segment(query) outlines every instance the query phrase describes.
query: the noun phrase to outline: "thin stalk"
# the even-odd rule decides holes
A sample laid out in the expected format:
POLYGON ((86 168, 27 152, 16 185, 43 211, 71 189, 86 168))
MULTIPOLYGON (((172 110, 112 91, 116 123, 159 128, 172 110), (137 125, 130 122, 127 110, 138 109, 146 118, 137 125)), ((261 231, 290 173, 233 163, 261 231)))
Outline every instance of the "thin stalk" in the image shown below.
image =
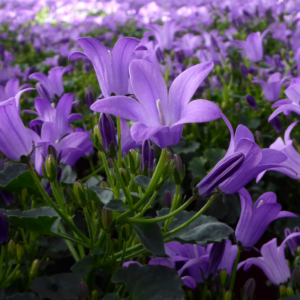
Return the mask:
POLYGON ((124 242, 122 256, 121 255, 120 267, 122 267, 124 262, 125 254, 126 254, 127 242, 124 242))
POLYGON ((119 168, 115 159, 114 158, 112 159, 116 174, 119 182, 123 191, 128 204, 131 209, 133 208, 133 201, 130 193, 124 182, 119 170, 119 168))
MULTIPOLYGON (((76 262, 80 261, 80 258, 77 252, 72 243, 68 240, 64 239, 65 242, 74 259, 76 262)), ((66 234, 66 233, 64 229, 62 224, 59 224, 59 229, 62 233, 66 234)))
POLYGON ((219 193, 215 193, 217 194, 212 195, 210 199, 208 201, 202 208, 199 212, 198 212, 190 219, 184 223, 170 231, 165 234, 164 237, 167 237, 172 235, 175 233, 176 233, 189 225, 205 212, 210 206, 213 202, 215 198, 219 195, 219 193))
MULTIPOLYGON (((115 197, 117 197, 116 188, 115 187, 114 182, 109 169, 108 162, 107 162, 105 154, 101 151, 101 155, 103 163, 105 170, 110 186, 111 187, 115 197)), ((119 198, 115 198, 117 199, 119 198)))
POLYGON ((233 269, 230 282, 230 291, 232 294, 233 290, 236 276, 237 268, 239 262, 241 251, 238 247, 238 251, 237 254, 233 268, 233 269))
MULTIPOLYGON (((93 162, 91 157, 89 158, 89 162, 92 172, 92 174, 98 174, 94 172, 96 171, 95 170, 93 162)), ((100 178, 96 175, 98 181, 101 182, 100 178)))
MULTIPOLYGON (((170 211, 171 213, 176 209, 179 196, 180 189, 180 185, 176 185, 176 191, 173 202, 172 203, 171 209, 170 211)), ((164 231, 166 232, 168 228, 169 225, 173 219, 173 217, 170 217, 172 218, 166 220, 164 227, 164 231)))
POLYGON ((16 273, 19 269, 21 265, 19 264, 17 264, 17 265, 13 271, 7 279, 3 282, 2 286, 5 287, 6 284, 10 282, 11 278, 12 280, 13 278, 14 277, 16 273))
POLYGON ((106 233, 106 251, 102 261, 103 266, 105 264, 109 256, 109 254, 111 246, 111 235, 110 233, 106 233))
POLYGON ((4 246, 2 246, 1 249, 0 264, 0 279, 1 281, 2 273, 3 263, 5 250, 4 246))
POLYGON ((207 293, 208 287, 208 285, 206 281, 205 285, 202 296, 202 300, 206 300, 207 293))
POLYGON ((40 192, 44 198, 48 203, 64 221, 79 237, 89 245, 90 245, 90 240, 77 228, 69 218, 69 216, 67 216, 59 209, 46 192, 42 186, 30 162, 29 161, 28 166, 29 170, 40 192))
POLYGON ((195 197, 196 196, 193 196, 180 207, 174 211, 164 216, 151 219, 139 219, 135 217, 133 218, 127 218, 126 221, 130 223, 157 223, 168 219, 178 214, 182 211, 194 201, 195 197))
POLYGON ((54 183, 51 183, 51 186, 53 194, 60 208, 64 213, 65 211, 65 203, 57 189, 54 183))
POLYGON ((86 220, 87 225, 90 239, 91 241, 91 248, 93 248, 94 242, 94 237, 93 228, 90 215, 88 210, 87 207, 84 207, 83 209, 86 220))
MULTIPOLYGON (((102 170, 103 170, 104 166, 103 165, 99 167, 99 168, 95 170, 91 173, 85 177, 81 179, 82 182, 86 181, 90 178, 95 175, 102 170)), ((99 181, 99 178, 98 179, 99 181)))
MULTIPOLYGON (((130 254, 124 258, 125 261, 129 259, 145 252, 146 254, 147 250, 143 248, 143 249, 137 251, 131 254, 130 254)), ((121 260, 122 259, 117 259, 117 261, 121 260)))
MULTIPOLYGON (((160 158, 154 173, 149 184, 147 189, 143 197, 135 204, 134 203, 133 210, 135 211, 152 195, 155 190, 160 179, 161 175, 163 171, 163 168, 167 159, 167 150, 164 148, 161 153, 160 158)), ((116 221, 119 222, 127 217, 132 214, 132 211, 127 211, 120 215, 116 218, 116 221)))
POLYGON ((148 202, 139 214, 138 214, 134 217, 138 218, 142 217, 144 214, 151 206, 156 197, 158 193, 158 191, 155 191, 152 196, 148 202))

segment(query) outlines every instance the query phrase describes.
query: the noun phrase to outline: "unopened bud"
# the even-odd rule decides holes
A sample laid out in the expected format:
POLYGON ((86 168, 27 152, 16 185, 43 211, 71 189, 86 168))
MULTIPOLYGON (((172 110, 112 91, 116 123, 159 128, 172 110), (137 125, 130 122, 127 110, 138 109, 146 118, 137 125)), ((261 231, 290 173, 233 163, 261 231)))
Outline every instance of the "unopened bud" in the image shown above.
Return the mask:
POLYGON ((86 89, 85 92, 85 100, 88 108, 90 108, 90 107, 94 102, 94 97, 92 93, 89 89, 86 89))
POLYGON ((226 293, 224 295, 224 300, 231 300, 232 298, 232 293, 230 291, 226 291, 226 293))
POLYGON ((245 97, 248 104, 249 104, 250 108, 254 110, 257 109, 257 104, 254 97, 250 95, 246 95, 245 97))
POLYGON ((48 181, 51 183, 55 181, 57 177, 56 163, 55 159, 52 154, 51 154, 47 156, 45 163, 46 172, 48 181))
POLYGON ((131 149, 128 153, 128 166, 131 173, 131 174, 135 174, 140 165, 141 157, 139 153, 138 153, 133 149, 131 149))
POLYGON ((128 174, 128 173, 124 168, 120 168, 119 171, 123 180, 124 183, 127 187, 129 184, 130 178, 130 174, 128 174))
POLYGON ((287 295, 287 291, 285 286, 284 285, 280 285, 279 289, 280 295, 280 297, 285 297, 287 295))
POLYGON ((256 287, 256 283, 254 279, 253 278, 249 278, 251 279, 248 279, 244 286, 244 296, 243 300, 252 300, 254 296, 256 287))
POLYGON ((294 269, 291 275, 291 279, 294 285, 299 286, 300 284, 300 271, 299 271, 296 269, 294 269))
POLYGON ((294 290, 290 287, 288 287, 286 291, 288 297, 289 296, 295 295, 294 290))
POLYGON ((148 139, 149 140, 145 140, 142 145, 142 169, 145 175, 148 175, 148 171, 152 172, 154 164, 155 150, 151 150, 152 142, 148 139))
POLYGON ((184 178, 185 169, 181 159, 179 155, 175 154, 174 157, 174 162, 175 162, 173 170, 173 179, 176 185, 180 185, 182 181, 184 178))
POLYGON ((80 300, 85 300, 89 299, 89 289, 86 283, 82 281, 79 285, 78 294, 80 298, 80 300))
POLYGON ((226 270, 224 269, 225 270, 221 270, 220 274, 220 278, 221 284, 223 287, 226 287, 228 283, 228 275, 226 270))
POLYGON ((113 212, 110 210, 103 208, 102 209, 102 221, 104 230, 108 232, 110 229, 113 219, 113 212))
POLYGON ((98 143, 102 142, 101 141, 101 137, 99 129, 99 125, 95 125, 94 128, 93 133, 96 138, 98 143))
POLYGON ((15 259, 16 253, 16 243, 12 240, 11 239, 7 246, 8 250, 9 257, 12 259, 15 259))
POLYGON ((206 197, 217 187, 223 182, 231 176, 240 168, 244 161, 245 157, 243 153, 237 152, 226 158, 221 160, 212 170, 197 186, 199 190, 199 197, 206 197))
POLYGON ((243 77, 247 78, 248 74, 248 70, 246 66, 244 64, 240 64, 240 69, 243 77))
POLYGON ((164 206, 167 207, 171 207, 172 205, 172 196, 169 190, 166 190, 164 193, 164 206))
POLYGON ((91 300, 98 300, 99 294, 98 296, 98 291, 96 290, 95 289, 92 293, 92 295, 91 300))
POLYGON ((213 293, 209 290, 207 290, 206 295, 206 299, 208 300, 212 300, 213 299, 212 294, 213 293))
POLYGON ((124 241, 128 241, 130 239, 131 235, 131 226, 129 224, 125 224, 121 229, 121 234, 122 238, 124 241))
POLYGON ((76 197, 78 203, 81 207, 85 207, 87 203, 86 194, 85 190, 82 184, 78 182, 76 182, 73 187, 73 190, 76 197))
POLYGON ((277 116, 273 118, 270 122, 273 127, 277 133, 281 133, 283 130, 281 121, 279 117, 277 116))
POLYGON ((32 264, 31 267, 29 276, 32 278, 36 276, 37 275, 40 264, 40 263, 39 259, 35 259, 32 264))
POLYGON ((21 264, 23 262, 24 258, 24 252, 25 254, 24 247, 21 245, 17 245, 16 250, 16 259, 19 264, 21 264))

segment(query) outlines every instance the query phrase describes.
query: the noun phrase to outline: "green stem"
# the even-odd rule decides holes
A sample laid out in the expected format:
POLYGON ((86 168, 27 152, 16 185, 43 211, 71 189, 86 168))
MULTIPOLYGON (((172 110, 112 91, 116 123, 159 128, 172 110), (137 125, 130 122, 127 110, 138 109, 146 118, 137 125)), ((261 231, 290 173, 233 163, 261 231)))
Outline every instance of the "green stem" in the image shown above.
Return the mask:
POLYGON ((87 207, 84 207, 83 209, 86 220, 87 225, 90 239, 91 241, 91 248, 93 248, 94 244, 94 237, 93 228, 90 215, 88 210, 87 207))
POLYGON ((121 122, 120 117, 117 117, 117 128, 118 144, 118 167, 121 168, 122 162, 122 152, 121 135, 121 122))
MULTIPOLYGON (((152 195, 155 190, 160 179, 161 175, 163 171, 163 168, 167 159, 167 150, 164 148, 161 153, 160 158, 150 182, 146 191, 143 197, 133 206, 133 210, 135 211, 152 195)), ((116 218, 116 222, 119 222, 127 217, 132 214, 132 211, 127 211, 120 215, 116 218)))
POLYGON ((106 157, 105 155, 101 150, 101 155, 103 163, 107 177, 108 181, 110 185, 110 187, 111 187, 115 197, 117 198, 115 199, 118 199, 117 196, 116 190, 113 179, 110 172, 107 160, 106 161, 106 157))
MULTIPOLYGON (((68 240, 64 239, 65 242, 74 259, 76 262, 80 261, 80 258, 77 252, 72 243, 68 240)), ((59 224, 59 229, 62 233, 66 234, 65 230, 64 229, 62 224, 59 224)))
POLYGON ((180 207, 174 211, 164 216, 151 219, 137 219, 136 217, 132 218, 127 218, 126 221, 130 223, 157 223, 168 219, 172 217, 173 217, 182 211, 194 201, 195 197, 196 196, 193 196, 180 207))
POLYGON ((2 272, 3 264, 5 249, 3 245, 1 248, 0 264, 0 280, 1 282, 2 272))
POLYGON ((144 214, 151 206, 156 197, 158 193, 158 191, 155 191, 152 196, 148 202, 139 214, 136 215, 136 218, 139 218, 143 216, 144 214))
POLYGON ((122 254, 120 263, 120 267, 122 267, 124 262, 125 254, 126 254, 127 242, 124 242, 122 254))
POLYGON ((28 167, 34 181, 38 188, 40 192, 44 198, 48 203, 64 221, 79 237, 89 245, 90 245, 90 240, 77 228, 69 218, 69 216, 67 216, 59 209, 46 192, 42 186, 30 162, 28 163, 28 167))
POLYGON ((207 295, 208 285, 206 281, 205 285, 202 296, 202 300, 205 300, 207 295))
MULTIPOLYGON (((134 257, 145 252, 146 254, 147 250, 143 248, 143 249, 137 251, 133 253, 128 255, 125 257, 124 256, 124 261, 125 261, 134 257)), ((120 259, 116 260, 119 261, 119 260, 120 259)))
POLYGON ((111 237, 110 233, 106 233, 106 251, 102 261, 103 266, 106 263, 107 259, 109 256, 111 245, 111 237))
MULTIPOLYGON (((180 187, 180 185, 176 185, 176 193, 173 201, 172 204, 170 212, 173 212, 175 208, 176 210, 179 195, 180 187)), ((173 219, 172 216, 170 219, 166 220, 164 227, 164 231, 166 232, 168 228, 169 225, 173 219)))
MULTIPOLYGON (((86 181, 90 178, 95 175, 99 172, 105 167, 103 165, 91 173, 87 176, 81 179, 82 182, 86 181)), ((99 181, 99 178, 98 179, 99 181)))
POLYGON ((235 282, 236 274, 239 261, 241 252, 241 251, 238 247, 238 251, 237 254, 233 268, 233 269, 230 282, 230 291, 232 294, 234 286, 235 282))
POLYGON ((215 193, 217 194, 212 195, 210 199, 208 201, 202 208, 201 210, 196 213, 193 217, 184 223, 170 231, 165 234, 164 237, 167 237, 173 235, 173 234, 178 232, 189 225, 205 212, 210 206, 213 202, 215 198, 219 195, 219 193, 215 193))
POLYGON ((133 203, 131 195, 128 189, 125 184, 121 175, 116 161, 114 157, 113 159, 112 159, 116 174, 119 182, 123 191, 128 204, 131 209, 133 208, 133 203))
POLYGON ((6 284, 10 282, 11 278, 12 280, 13 278, 20 267, 22 265, 18 264, 17 265, 13 271, 7 279, 3 282, 1 286, 4 287, 5 287, 6 284))
POLYGON ((61 196, 56 188, 55 184, 53 183, 51 183, 51 186, 53 194, 60 208, 64 213, 65 211, 65 205, 64 205, 65 203, 63 199, 62 200, 61 196))

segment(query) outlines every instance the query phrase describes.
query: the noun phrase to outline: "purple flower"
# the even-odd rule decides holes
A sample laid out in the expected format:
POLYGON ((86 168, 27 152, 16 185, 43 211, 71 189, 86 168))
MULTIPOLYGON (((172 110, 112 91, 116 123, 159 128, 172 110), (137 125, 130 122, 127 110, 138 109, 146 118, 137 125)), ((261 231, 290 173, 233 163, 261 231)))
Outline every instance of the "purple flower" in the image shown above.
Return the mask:
POLYGON ((214 191, 220 184, 231 176, 240 168, 244 161, 245 157, 243 153, 237 152, 220 161, 205 178, 201 180, 201 182, 197 185, 198 191, 199 196, 206 197, 214 191))
POLYGON ((212 62, 200 64, 192 67, 183 72, 173 81, 168 94, 166 84, 160 72, 152 63, 142 60, 133 60, 130 65, 130 75, 132 87, 135 95, 138 101, 128 97, 120 96, 115 96, 100 100, 94 103, 91 107, 93 111, 108 113, 137 122, 131 128, 131 132, 133 139, 137 142, 141 142, 149 138, 161 148, 177 144, 182 136, 183 123, 206 122, 214 120, 221 116, 221 109, 215 104, 206 100, 196 100, 189 103, 191 98, 200 84, 212 70, 213 66, 212 62))
POLYGON ((33 148, 32 139, 28 129, 24 125, 20 117, 14 98, 10 98, 12 99, 6 101, 0 102, 0 151, 9 158, 13 160, 19 160, 22 155, 26 156, 30 154, 33 148))
POLYGON ((231 41, 231 43, 240 47, 244 50, 249 60, 255 63, 261 61, 263 57, 263 40, 264 36, 268 33, 270 29, 266 29, 262 34, 259 32, 254 32, 247 36, 246 41, 242 41, 234 40, 236 41, 231 41))
POLYGON ((261 195, 252 207, 252 200, 250 195, 246 189, 242 188, 239 192, 241 203, 241 213, 239 221, 237 225, 235 233, 237 241, 241 243, 243 247, 251 247, 255 245, 264 233, 267 228, 271 222, 279 218, 288 217, 296 217, 298 216, 290 212, 285 211, 281 211, 282 206, 280 204, 276 203, 277 199, 276 194, 272 192, 268 192, 261 195))
POLYGON ((8 243, 9 238, 8 223, 2 212, 0 212, 0 229, 1 227, 0 234, 0 245, 3 245, 8 243))
POLYGON ((282 163, 287 160, 286 155, 274 149, 262 149, 255 143, 254 136, 248 128, 242 125, 238 125, 235 135, 231 125, 227 118, 223 115, 223 118, 227 125, 231 133, 231 139, 229 147, 225 156, 221 161, 224 161, 226 158, 234 153, 240 152, 244 154, 245 158, 243 165, 230 177, 219 185, 220 190, 227 194, 232 194, 238 191, 246 185, 250 181, 260 173, 266 170, 279 167, 286 168, 282 163))
POLYGON ((287 78, 287 77, 280 78, 281 76, 282 75, 278 72, 273 74, 268 78, 268 81, 266 82, 262 80, 255 80, 251 82, 260 84, 264 92, 265 97, 267 101, 272 102, 277 101, 279 98, 281 87, 283 83, 287 78))
POLYGON ((99 41, 92 38, 86 37, 78 40, 78 42, 84 51, 85 52, 74 52, 69 56, 69 60, 80 58, 88 58, 94 66, 100 88, 104 97, 108 97, 113 94, 118 95, 126 95, 128 92, 128 81, 129 74, 128 70, 129 64, 133 57, 134 52, 137 48, 140 41, 134 38, 122 38, 118 40, 111 52, 99 41))
MULTIPOLYGON (((63 75, 67 72, 73 70, 73 66, 69 66, 64 68, 62 67, 58 67, 52 68, 49 72, 48 78, 45 74, 38 72, 39 73, 34 73, 29 76, 30 79, 38 80, 48 92, 48 93, 53 101, 56 97, 61 97, 64 92, 63 81, 63 75)), ((39 95, 42 97, 45 95, 39 95)))
POLYGON ((101 113, 99 119, 99 129, 101 136, 102 144, 104 148, 105 153, 110 153, 111 149, 114 153, 117 153, 117 148, 118 146, 116 134, 116 130, 113 122, 111 118, 108 114, 101 113))
POLYGON ((92 92, 88 89, 86 89, 85 92, 85 100, 88 108, 90 108, 90 107, 94 102, 94 97, 92 92))
MULTIPOLYGON (((277 150, 286 155, 287 159, 288 160, 284 161, 281 165, 283 166, 278 166, 275 168, 267 169, 270 170, 274 170, 282 173, 294 179, 300 179, 300 155, 297 150, 293 147, 293 142, 291 138, 290 139, 290 134, 293 129, 298 123, 300 121, 297 121, 288 126, 284 136, 284 140, 280 137, 278 137, 274 143, 270 145, 270 149, 274 149, 277 150)), ((257 182, 262 178, 265 173, 265 171, 261 173, 260 173, 257 178, 257 182)))
POLYGON ((207 279, 208 277, 212 275, 213 276, 215 275, 219 267, 219 265, 223 257, 226 245, 226 240, 222 240, 224 241, 214 243, 212 247, 211 248, 209 255, 208 264, 206 269, 204 273, 204 277, 207 279))
POLYGON ((152 171, 154 166, 155 151, 156 150, 152 149, 151 150, 152 142, 148 139, 144 141, 142 145, 142 170, 152 171))
POLYGON ((200 45, 201 41, 201 40, 200 36, 191 34, 192 33, 186 33, 181 39, 174 42, 174 51, 179 52, 177 51, 181 51, 183 52, 185 57, 189 57, 193 56, 194 52, 195 49, 200 45))
POLYGON ((253 265, 260 267, 270 281, 276 285, 284 284, 291 276, 291 272, 285 257, 284 251, 286 244, 289 240, 294 238, 300 235, 300 233, 293 233, 286 238, 278 248, 277 245, 277 239, 275 238, 270 241, 262 246, 261 251, 262 257, 250 258, 245 261, 241 262, 238 266, 238 268, 244 266, 244 270, 246 271, 253 265))
MULTIPOLYGON (((296 250, 297 250, 300 245, 300 237, 298 236, 287 241, 287 243, 289 247, 292 254, 295 255, 296 250)), ((285 238, 286 238, 293 233, 292 232, 289 228, 286 228, 285 231, 285 238)), ((300 231, 299 227, 295 227, 294 229, 294 233, 299 233, 300 231)))
POLYGON ((227 274, 231 275, 232 273, 233 267, 236 257, 238 249, 237 245, 232 245, 232 243, 230 240, 226 240, 226 244, 224 252, 223 257, 218 267, 219 270, 224 270, 224 268, 227 272, 227 274))
POLYGON ((248 104, 249 104, 250 108, 254 110, 258 107, 254 97, 250 95, 246 95, 245 97, 248 104))

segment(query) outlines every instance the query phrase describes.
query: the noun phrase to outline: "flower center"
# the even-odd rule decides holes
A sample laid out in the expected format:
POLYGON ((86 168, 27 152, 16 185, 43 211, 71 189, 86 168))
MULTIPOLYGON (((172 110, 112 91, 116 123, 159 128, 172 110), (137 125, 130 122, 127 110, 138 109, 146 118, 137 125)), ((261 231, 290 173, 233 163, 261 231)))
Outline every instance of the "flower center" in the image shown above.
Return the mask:
POLYGON ((156 100, 157 109, 159 114, 159 120, 158 120, 160 124, 160 125, 165 126, 166 126, 166 119, 164 114, 163 111, 160 99, 156 100))
POLYGON ((258 208, 264 204, 264 200, 260 200, 259 204, 257 205, 257 209, 258 208))

